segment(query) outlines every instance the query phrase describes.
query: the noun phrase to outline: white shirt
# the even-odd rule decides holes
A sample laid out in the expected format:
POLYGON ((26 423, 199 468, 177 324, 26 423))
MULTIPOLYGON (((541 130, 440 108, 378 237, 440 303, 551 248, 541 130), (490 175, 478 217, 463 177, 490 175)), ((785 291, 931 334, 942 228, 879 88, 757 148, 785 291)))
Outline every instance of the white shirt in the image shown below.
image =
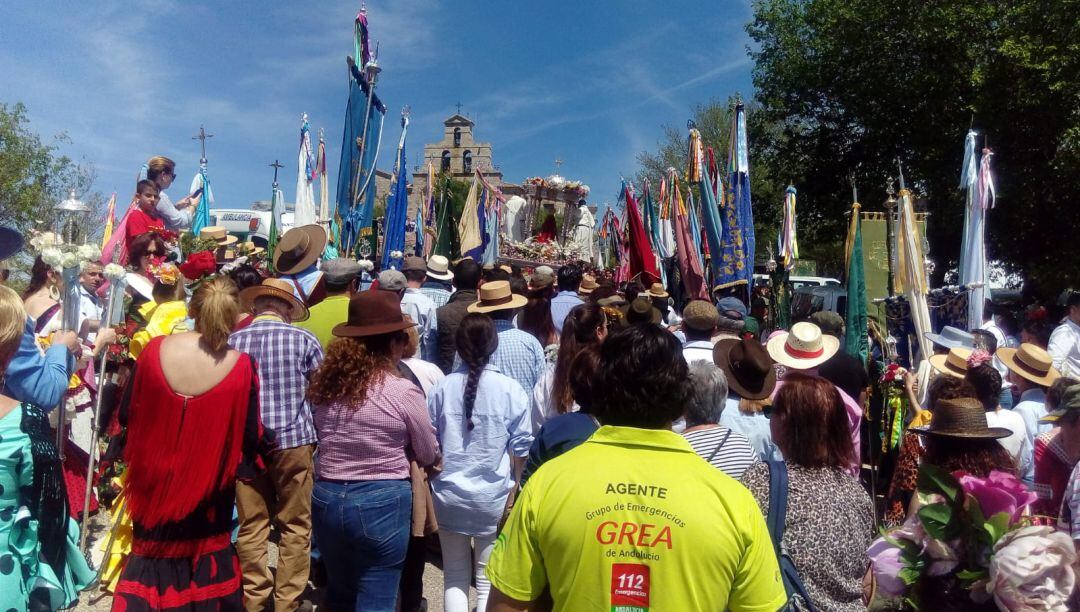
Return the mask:
POLYGON ((1080 326, 1067 318, 1062 324, 1055 328, 1051 335, 1048 347, 1048 352, 1052 358, 1054 367, 1064 376, 1080 377, 1080 326))
POLYGON ((695 361, 704 361, 713 362, 713 350, 714 344, 710 341, 699 341, 688 342, 684 345, 683 354, 685 361, 689 364, 695 361))
POLYGON ((1047 415, 1045 404, 1045 392, 1039 388, 1030 388, 1020 396, 1020 401, 1013 407, 1012 412, 1019 416, 1024 421, 1026 428, 1026 452, 1019 463, 1021 479, 1027 483, 1034 483, 1034 463, 1033 453, 1035 436, 1052 430, 1052 424, 1040 424, 1038 420, 1047 415))
POLYGON ((402 360, 416 378, 420 384, 426 398, 434 386, 446 376, 436 364, 413 357, 402 360))
MULTIPOLYGON (((88 320, 101 322, 103 319, 103 311, 104 307, 99 299, 80 284, 80 297, 78 326, 76 331, 80 331, 84 322, 88 320)), ((86 340, 92 343, 96 337, 96 332, 87 334, 86 340)))
POLYGON ((1018 414, 1010 410, 1000 409, 994 412, 986 412, 986 419, 989 427, 1001 427, 1014 432, 1010 436, 998 439, 999 444, 1004 447, 1023 474, 1023 469, 1030 462, 1033 471, 1033 449, 1028 446, 1027 428, 1023 418, 1018 414))
MULTIPOLYGON (((983 323, 980 327, 980 329, 991 333, 995 338, 998 344, 998 348, 1008 348, 1014 345, 996 323, 992 319, 983 323)), ((1008 369, 1000 359, 995 355, 992 360, 993 367, 998 371, 1002 378, 1002 389, 1008 389, 1014 386, 1007 379, 1008 369)))
POLYGON ((435 343, 437 339, 437 327, 436 306, 433 300, 416 288, 409 287, 405 289, 400 305, 403 314, 407 314, 417 326, 421 355, 422 359, 431 361, 436 358, 435 343))
MULTIPOLYGON (((531 417, 533 434, 535 435, 546 421, 558 416, 552 396, 555 364, 547 364, 546 368, 534 387, 531 396, 531 417)), ((581 407, 573 400, 569 412, 577 412, 581 407)))

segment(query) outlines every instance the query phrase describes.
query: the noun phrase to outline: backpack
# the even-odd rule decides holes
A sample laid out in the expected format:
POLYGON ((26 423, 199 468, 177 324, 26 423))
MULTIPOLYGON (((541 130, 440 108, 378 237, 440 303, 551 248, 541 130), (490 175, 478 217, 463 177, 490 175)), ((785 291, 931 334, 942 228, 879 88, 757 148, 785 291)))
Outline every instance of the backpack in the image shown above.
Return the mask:
POLYGON ((767 460, 766 465, 769 472, 769 504, 766 522, 778 562, 784 586, 789 600, 781 610, 808 610, 812 612, 816 610, 800 577, 795 564, 783 547, 782 542, 786 521, 788 490, 788 472, 784 461, 767 460))

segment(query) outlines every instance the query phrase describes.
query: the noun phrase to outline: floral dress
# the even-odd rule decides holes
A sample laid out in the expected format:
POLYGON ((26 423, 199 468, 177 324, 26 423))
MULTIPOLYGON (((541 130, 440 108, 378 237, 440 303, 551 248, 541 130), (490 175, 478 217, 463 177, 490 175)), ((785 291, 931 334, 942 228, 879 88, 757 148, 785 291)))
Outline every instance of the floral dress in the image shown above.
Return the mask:
POLYGON ((78 548, 79 531, 77 525, 68 515, 55 445, 48 437, 49 429, 43 412, 38 408, 24 404, 12 410, 0 420, 0 555, 0 610, 27 611, 32 594, 36 604, 55 610, 75 604, 79 592, 95 578, 78 548))

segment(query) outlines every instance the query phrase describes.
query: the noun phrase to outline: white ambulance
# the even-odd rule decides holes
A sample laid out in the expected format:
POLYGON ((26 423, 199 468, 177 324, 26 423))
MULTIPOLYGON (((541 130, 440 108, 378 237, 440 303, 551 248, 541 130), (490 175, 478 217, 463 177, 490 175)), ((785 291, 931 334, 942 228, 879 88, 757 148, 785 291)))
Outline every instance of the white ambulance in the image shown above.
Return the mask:
MULTIPOLYGON (((254 201, 249 209, 214 208, 210 210, 211 224, 225 227, 229 233, 236 236, 242 241, 249 240, 262 247, 267 247, 271 218, 270 201, 266 200, 254 201)), ((294 205, 290 203, 285 203, 285 211, 279 211, 278 228, 279 236, 293 227, 294 205)))

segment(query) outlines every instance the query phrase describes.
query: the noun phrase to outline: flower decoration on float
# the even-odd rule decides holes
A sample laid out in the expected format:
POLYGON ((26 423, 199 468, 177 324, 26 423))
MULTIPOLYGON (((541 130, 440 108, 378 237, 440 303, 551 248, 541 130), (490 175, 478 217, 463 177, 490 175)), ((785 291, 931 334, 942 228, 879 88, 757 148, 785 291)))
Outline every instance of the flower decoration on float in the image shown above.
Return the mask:
POLYGON ((920 467, 917 484, 920 507, 902 526, 886 531, 867 549, 879 592, 888 598, 903 598, 918 610, 932 602, 928 598, 944 592, 958 592, 964 601, 954 603, 970 606, 994 601, 1000 609, 1065 609, 1076 580, 1074 565, 1078 557, 1069 535, 1049 527, 1031 525, 1030 506, 1038 497, 1011 474, 994 470, 984 479, 962 471, 948 472, 930 464, 920 467), (1045 602, 1049 607, 1031 607, 1037 602, 1045 602))
POLYGON ((124 267, 115 263, 108 263, 103 270, 103 274, 109 281, 115 281, 126 276, 126 271, 124 267))
POLYGON ((198 281, 206 277, 215 275, 217 272, 217 261, 214 253, 210 251, 203 251, 190 254, 186 260, 179 268, 184 277, 192 281, 198 281))
POLYGON ((372 272, 374 269, 374 263, 371 261, 366 259, 362 259, 358 261, 360 269, 365 272, 372 272))

